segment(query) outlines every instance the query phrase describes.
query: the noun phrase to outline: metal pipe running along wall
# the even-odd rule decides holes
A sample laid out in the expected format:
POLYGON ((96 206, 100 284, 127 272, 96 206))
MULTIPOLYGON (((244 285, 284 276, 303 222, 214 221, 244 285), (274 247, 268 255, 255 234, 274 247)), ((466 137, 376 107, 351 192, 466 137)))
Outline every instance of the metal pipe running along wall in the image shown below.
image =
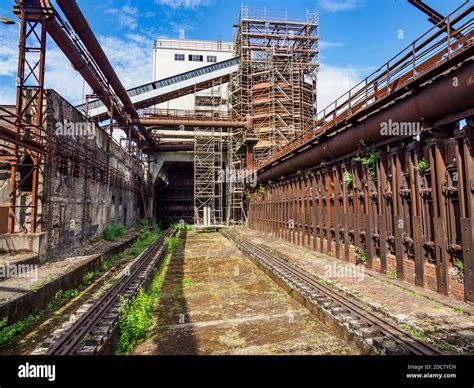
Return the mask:
POLYGON ((451 114, 464 111, 474 106, 474 65, 471 60, 464 67, 437 81, 424 89, 371 117, 342 132, 327 139, 321 139, 319 143, 304 151, 290 158, 259 173, 258 178, 261 183, 266 183, 271 180, 276 180, 283 176, 295 173, 342 156, 356 149, 361 139, 372 145, 387 138, 381 133, 382 123, 395 122, 434 122, 451 114))
POLYGON ((474 125, 459 129, 440 130, 433 129, 431 135, 424 135, 423 141, 403 140, 377 148, 370 158, 369 168, 365 168, 361 160, 348 156, 328 165, 320 166, 312 171, 270 184, 252 195, 249 207, 249 227, 292 243, 330 255, 352 264, 361 264, 381 273, 460 300, 474 302, 474 187, 472 183, 474 174, 474 125))
MULTIPOLYGON (((94 59, 115 92, 120 99, 131 118, 138 120, 139 116, 131 100, 107 57, 76 2, 73 0, 58 0, 57 3, 65 15, 74 30, 78 35, 92 57, 94 59)), ((144 127, 139 127, 148 144, 154 144, 154 139, 144 127)))
POLYGON ((461 300, 474 302, 474 116, 474 67, 471 63, 435 82, 427 89, 349 130, 339 134, 270 169, 265 189, 252 194, 249 209, 249 227, 355 264, 363 264, 376 271, 461 300), (419 122, 428 118, 434 122, 443 120, 451 123, 439 128, 427 122, 418 140, 414 137, 392 137, 379 142, 379 146, 357 148, 360 140, 381 141, 380 123, 385 120, 419 122), (453 116, 468 119, 468 126, 461 128, 453 116))
MULTIPOLYGON (((55 11, 49 0, 33 0, 29 1, 24 1, 20 4, 30 10, 33 15, 36 11, 42 9, 51 10, 51 17, 48 18, 46 25, 46 30, 58 47, 70 62, 74 69, 80 74, 96 95, 101 96, 101 100, 110 112, 113 112, 113 117, 123 125, 128 126, 124 116, 119 115, 122 108, 115 105, 108 96, 110 96, 110 92, 99 79, 92 70, 87 61, 76 47, 71 39, 57 19, 55 15, 55 11)), ((17 16, 21 17, 20 12, 17 16)))

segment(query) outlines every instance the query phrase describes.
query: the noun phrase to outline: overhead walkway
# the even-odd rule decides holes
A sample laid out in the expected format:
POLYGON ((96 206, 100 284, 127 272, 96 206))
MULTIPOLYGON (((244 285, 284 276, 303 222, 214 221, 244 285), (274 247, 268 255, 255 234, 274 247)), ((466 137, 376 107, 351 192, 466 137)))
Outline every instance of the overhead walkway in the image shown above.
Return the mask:
MULTIPOLYGON (((230 75, 238 71, 239 65, 239 58, 234 58, 228 60, 194 70, 128 90, 127 92, 136 109, 142 109, 193 93, 197 90, 204 90, 212 87, 212 82, 217 79, 223 78, 225 82, 229 80, 230 75)), ((107 109, 101 100, 97 100, 78 107, 82 112, 88 110, 91 118, 103 119, 107 118, 107 109)))

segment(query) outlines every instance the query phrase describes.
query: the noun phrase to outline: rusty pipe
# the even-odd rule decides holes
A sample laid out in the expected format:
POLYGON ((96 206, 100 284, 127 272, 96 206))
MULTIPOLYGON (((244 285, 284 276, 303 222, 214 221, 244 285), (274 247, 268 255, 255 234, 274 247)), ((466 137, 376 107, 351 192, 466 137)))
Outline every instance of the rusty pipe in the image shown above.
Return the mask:
POLYGON ((158 145, 151 148, 152 151, 161 152, 189 152, 194 151, 194 144, 172 144, 168 145, 158 145))
MULTIPOLYGON (((109 61, 107 57, 75 0, 58 0, 57 3, 65 15, 74 30, 78 35, 117 95, 121 101, 129 115, 134 119, 138 119, 138 114, 127 92, 109 61)), ((148 143, 153 144, 153 138, 144 127, 140 126, 140 130, 148 143)))
MULTIPOLYGON (((51 18, 47 23, 46 29, 48 33, 56 44, 68 59, 75 70, 79 72, 83 78, 91 88, 95 94, 102 96, 109 94, 102 86, 96 76, 92 72, 84 59, 75 47, 71 40, 55 18, 51 18)), ((109 99, 103 98, 102 100, 109 110, 111 109, 111 103, 109 99)))
POLYGON ((180 118, 176 117, 176 118, 163 117, 161 118, 141 118, 132 122, 146 126, 177 126, 181 125, 195 127, 214 127, 237 128, 246 128, 247 122, 232 120, 201 120, 193 118, 185 118, 187 117, 180 118))
MULTIPOLYGON (((70 37, 68 36, 59 23, 52 12, 53 16, 48 19, 46 25, 46 29, 48 33, 70 62, 74 69, 80 73, 83 78, 95 93, 99 95, 106 95, 107 93, 103 88, 99 81, 87 65, 86 61, 81 55, 74 45, 70 37)), ((22 5, 25 6, 54 10, 49 0, 35 0, 27 2, 22 0, 22 5)), ((103 101, 109 110, 111 106, 109 101, 104 99, 103 101)), ((16 15, 21 17, 21 14, 16 15)))
POLYGON ((320 140, 320 143, 276 165, 272 166, 258 174, 258 178, 261 183, 265 183, 271 180, 276 180, 282 176, 292 174, 319 164, 325 160, 331 160, 357 150, 360 139, 371 145, 387 138, 381 132, 382 123, 395 122, 418 122, 422 121, 433 122, 449 115, 464 111, 474 106, 474 63, 471 62, 415 94, 344 131, 325 140, 320 140), (453 81, 457 79, 457 87, 453 81))

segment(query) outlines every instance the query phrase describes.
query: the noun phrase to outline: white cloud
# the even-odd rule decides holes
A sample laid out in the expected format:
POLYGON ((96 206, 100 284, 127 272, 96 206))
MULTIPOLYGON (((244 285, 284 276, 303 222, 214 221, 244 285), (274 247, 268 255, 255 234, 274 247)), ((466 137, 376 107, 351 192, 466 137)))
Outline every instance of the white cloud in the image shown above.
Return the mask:
POLYGON ((0 27, 0 76, 11 76, 16 75, 17 71, 18 44, 19 36, 19 30, 16 24, 12 26, 4 26, 0 27))
MULTIPOLYGON (((108 36, 98 37, 113 66, 126 88, 134 87, 152 81, 152 57, 153 37, 143 34, 131 33, 122 38, 108 36)), ((45 86, 50 89, 54 89, 72 104, 82 104, 84 83, 82 77, 74 70, 65 56, 55 45, 52 40, 48 38, 48 47, 46 58, 45 86)), ((17 72, 18 42, 18 29, 13 26, 9 28, 0 28, 0 76, 4 76, 5 82, 2 78, 0 86, 0 103, 5 104, 13 104, 15 100, 15 79, 17 72)), ((85 83, 85 92, 89 94, 90 88, 85 83)))
POLYGON ((125 88, 132 88, 152 81, 152 58, 153 38, 137 34, 129 34, 125 39, 109 36, 100 36, 99 40, 104 50, 112 65, 117 73, 125 88))
POLYGON ((319 46, 321 49, 336 48, 344 47, 346 43, 342 42, 334 42, 322 40, 319 42, 319 46))
POLYGON ((186 8, 195 9, 201 6, 206 6, 210 5, 212 0, 155 0, 155 3, 159 5, 164 5, 168 6, 172 8, 186 8))
POLYGON ((79 104, 83 102, 83 91, 85 87, 85 93, 90 93, 90 88, 83 80, 79 73, 75 71, 69 61, 59 49, 55 47, 53 42, 48 42, 49 48, 46 55, 46 62, 45 85, 47 89, 53 89, 74 105, 79 104))
POLYGON ((138 8, 126 5, 120 8, 111 8, 106 11, 106 13, 116 16, 118 22, 121 27, 130 28, 128 29, 135 30, 138 26, 138 19, 139 15, 138 8))
POLYGON ((332 12, 351 10, 357 7, 359 3, 359 0, 319 0, 318 3, 321 8, 327 11, 332 12))
POLYGON ((320 70, 318 81, 318 111, 322 110, 339 98, 362 80, 362 77, 359 70, 351 67, 340 67, 330 66, 322 64, 320 70))

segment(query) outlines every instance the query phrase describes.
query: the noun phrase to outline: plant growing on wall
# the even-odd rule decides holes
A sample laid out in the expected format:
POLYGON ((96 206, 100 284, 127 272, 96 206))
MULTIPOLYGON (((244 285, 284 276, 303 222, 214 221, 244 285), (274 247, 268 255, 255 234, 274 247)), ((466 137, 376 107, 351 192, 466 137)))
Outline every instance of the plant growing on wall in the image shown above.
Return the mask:
POLYGON ((265 194, 266 194, 266 188, 264 186, 260 186, 258 191, 260 192, 258 193, 265 194))
POLYGON ((367 263, 367 254, 365 250, 360 248, 357 248, 356 250, 356 254, 357 264, 364 265, 367 263))
POLYGON ((429 162, 424 159, 421 159, 418 164, 417 169, 420 173, 424 173, 429 170, 431 166, 430 166, 429 162))
POLYGON ((454 264, 457 269, 457 270, 460 275, 463 274, 464 274, 464 265, 463 261, 459 259, 455 259, 454 264))
POLYGON ((373 147, 368 147, 364 140, 361 140, 359 144, 362 149, 362 153, 358 157, 354 158, 354 160, 361 163, 363 167, 369 174, 372 178, 376 178, 377 174, 377 169, 376 171, 377 163, 377 150, 373 147))
POLYGON ((348 187, 348 188, 352 188, 353 184, 353 174, 350 172, 346 172, 344 176, 344 180, 346 183, 348 187))

